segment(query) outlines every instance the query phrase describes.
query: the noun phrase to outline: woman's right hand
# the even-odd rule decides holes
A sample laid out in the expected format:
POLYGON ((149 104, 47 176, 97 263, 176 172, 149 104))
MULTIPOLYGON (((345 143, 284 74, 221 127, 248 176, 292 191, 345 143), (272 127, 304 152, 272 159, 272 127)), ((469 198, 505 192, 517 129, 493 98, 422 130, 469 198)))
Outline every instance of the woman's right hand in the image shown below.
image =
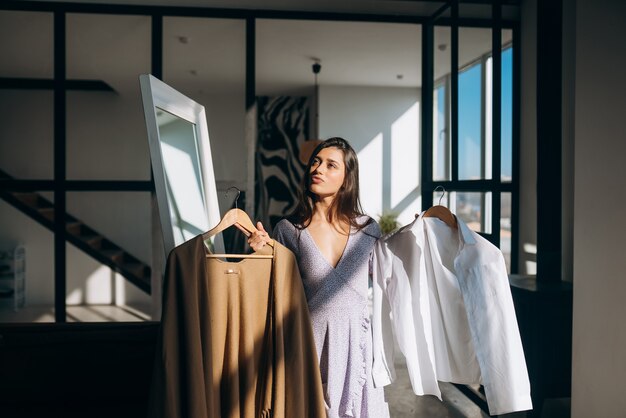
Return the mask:
POLYGON ((258 251, 264 247, 268 243, 272 240, 269 235, 265 229, 260 221, 258 221, 256 226, 258 231, 253 232, 248 239, 248 243, 254 251, 258 251))

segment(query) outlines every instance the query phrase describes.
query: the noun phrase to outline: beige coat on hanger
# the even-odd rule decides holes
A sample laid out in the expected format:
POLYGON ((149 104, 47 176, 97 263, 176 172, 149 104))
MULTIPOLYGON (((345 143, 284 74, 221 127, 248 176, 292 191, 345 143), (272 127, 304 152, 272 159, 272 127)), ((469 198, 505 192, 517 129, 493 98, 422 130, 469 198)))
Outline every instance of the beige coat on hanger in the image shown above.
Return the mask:
POLYGON ((164 299, 162 325, 158 344, 151 400, 151 416, 172 418, 265 417, 285 418, 300 417, 322 418, 326 417, 320 374, 307 305, 300 276, 293 253, 277 242, 265 248, 273 253, 273 258, 253 258, 231 263, 208 257, 201 235, 173 249, 168 258, 164 288, 164 299))

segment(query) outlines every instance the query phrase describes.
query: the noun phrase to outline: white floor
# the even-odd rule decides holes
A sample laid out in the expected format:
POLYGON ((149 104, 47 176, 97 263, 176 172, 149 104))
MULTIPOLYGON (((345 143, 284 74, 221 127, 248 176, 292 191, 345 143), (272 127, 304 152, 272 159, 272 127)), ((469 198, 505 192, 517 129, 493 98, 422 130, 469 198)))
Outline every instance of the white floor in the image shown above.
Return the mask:
MULTIPOLYGON (((146 313, 149 310, 126 306, 104 305, 78 305, 76 306, 66 306, 66 313, 67 322, 138 322, 150 320, 150 315, 146 313)), ((55 321, 54 308, 50 306, 34 306, 21 309, 17 312, 9 308, 4 308, 0 309, 0 323, 43 323, 55 321)))

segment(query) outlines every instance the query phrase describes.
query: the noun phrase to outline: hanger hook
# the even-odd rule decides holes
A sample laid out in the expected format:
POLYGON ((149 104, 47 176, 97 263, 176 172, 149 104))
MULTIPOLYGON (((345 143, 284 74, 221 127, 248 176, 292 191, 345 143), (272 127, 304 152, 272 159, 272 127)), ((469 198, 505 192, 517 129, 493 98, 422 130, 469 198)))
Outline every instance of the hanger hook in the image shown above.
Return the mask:
POLYGON ((441 190, 442 192, 442 194, 439 199, 438 205, 441 205, 441 201, 444 196, 446 192, 445 187, 441 186, 443 185, 438 185, 434 190, 434 192, 441 190))
POLYGON ((241 190, 235 186, 230 186, 226 191, 226 196, 228 196, 228 192, 232 189, 233 189, 237 191, 237 195, 234 202, 235 203, 235 207, 237 210, 238 206, 238 200, 240 196, 241 192, 241 190))

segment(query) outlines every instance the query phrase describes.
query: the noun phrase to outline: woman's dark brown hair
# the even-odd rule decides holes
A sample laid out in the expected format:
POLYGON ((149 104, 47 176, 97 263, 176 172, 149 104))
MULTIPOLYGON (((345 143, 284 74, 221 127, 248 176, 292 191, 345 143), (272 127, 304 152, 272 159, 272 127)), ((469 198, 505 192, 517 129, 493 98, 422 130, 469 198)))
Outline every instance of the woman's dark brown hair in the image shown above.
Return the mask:
POLYGON ((338 137, 332 137, 319 144, 312 153, 305 170, 298 193, 298 203, 295 209, 288 219, 301 230, 305 228, 310 224, 313 214, 314 206, 317 196, 310 191, 311 181, 310 171, 316 157, 322 149, 332 147, 339 149, 343 154, 345 170, 344 181, 331 205, 327 215, 330 223, 336 218, 360 230, 371 222, 371 218, 363 224, 357 223, 357 218, 363 215, 359 197, 359 178, 358 159, 355 151, 345 139, 338 137))

